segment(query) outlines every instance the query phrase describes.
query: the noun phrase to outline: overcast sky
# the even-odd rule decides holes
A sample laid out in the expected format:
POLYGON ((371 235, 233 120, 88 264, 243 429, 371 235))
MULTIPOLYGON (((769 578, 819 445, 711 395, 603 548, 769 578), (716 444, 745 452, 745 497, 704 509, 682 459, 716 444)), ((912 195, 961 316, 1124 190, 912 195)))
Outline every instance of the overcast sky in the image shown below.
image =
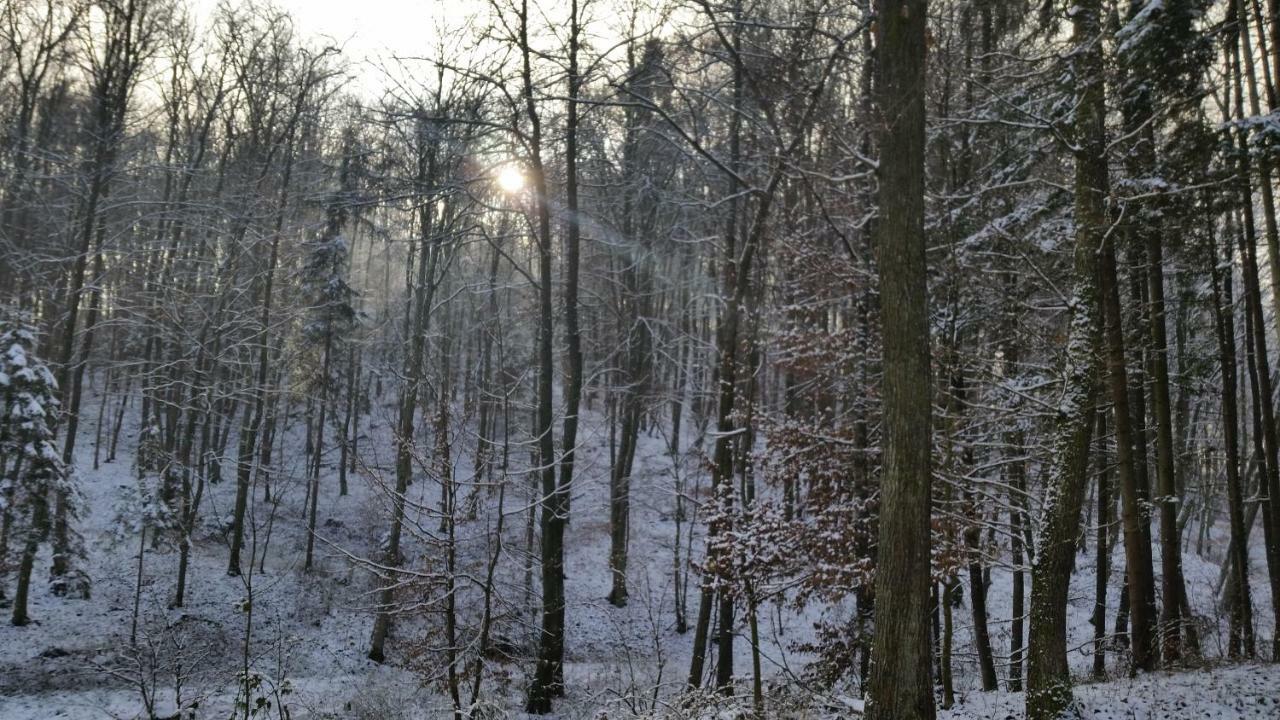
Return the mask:
POLYGON ((429 46, 437 22, 448 13, 447 6, 457 7, 470 5, 462 0, 447 4, 434 0, 276 0, 277 4, 294 16, 303 35, 326 35, 342 43, 354 59, 363 59, 366 55, 383 53, 408 54, 424 53, 429 46))
MULTIPOLYGON (((293 16, 300 38, 328 37, 341 47, 350 63, 350 68, 357 81, 375 86, 380 85, 381 72, 366 62, 392 56, 430 56, 438 27, 453 25, 464 20, 464 12, 474 11, 475 4, 467 0, 273 0, 275 4, 293 16)), ((195 0, 194 5, 207 20, 219 0, 195 0)))

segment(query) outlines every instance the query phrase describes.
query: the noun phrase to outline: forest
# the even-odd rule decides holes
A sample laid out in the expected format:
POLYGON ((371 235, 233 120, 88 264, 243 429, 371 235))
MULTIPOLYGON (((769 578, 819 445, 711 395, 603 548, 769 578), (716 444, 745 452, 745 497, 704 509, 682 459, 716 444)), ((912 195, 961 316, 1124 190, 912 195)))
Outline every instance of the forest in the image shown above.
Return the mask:
POLYGON ((265 0, 0 0, 0 719, 467 720, 531 717, 698 720, 1280 718, 1280 372, 1280 129, 1280 0, 469 0, 341 5, 318 30, 309 3, 265 0), (357 52, 367 17, 417 38, 412 51, 357 52))

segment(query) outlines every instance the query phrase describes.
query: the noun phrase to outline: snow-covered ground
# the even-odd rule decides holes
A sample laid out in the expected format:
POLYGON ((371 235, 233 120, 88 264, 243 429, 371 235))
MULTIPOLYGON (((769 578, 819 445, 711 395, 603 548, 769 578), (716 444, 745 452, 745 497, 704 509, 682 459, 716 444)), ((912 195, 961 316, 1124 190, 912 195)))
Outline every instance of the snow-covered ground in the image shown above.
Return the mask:
MULTIPOLYGON (((349 558, 374 558, 386 526, 385 496, 371 478, 391 466, 390 407, 377 403, 363 427, 362 456, 370 471, 351 476, 351 495, 339 498, 334 467, 322 473, 317 569, 304 574, 302 560, 306 534, 303 509, 301 421, 294 422, 278 483, 293 483, 278 507, 255 496, 250 541, 269 546, 264 567, 241 578, 226 576, 227 545, 220 521, 229 516, 235 488, 233 478, 207 489, 183 608, 170 608, 178 555, 168 543, 147 550, 136 652, 128 644, 136 579, 137 539, 116 538, 113 507, 121 486, 129 484, 137 428, 126 425, 119 460, 92 471, 93 434, 82 436, 77 464, 86 501, 79 525, 89 551, 93 598, 85 602, 48 595, 44 553, 36 572, 29 627, 0 624, 0 720, 144 717, 144 692, 153 694, 158 716, 174 712, 175 676, 180 676, 183 702, 198 698, 198 717, 226 718, 235 705, 238 673, 246 662, 244 597, 254 597, 248 664, 263 677, 263 695, 288 705, 291 718, 431 718, 452 716, 441 682, 439 617, 421 613, 395 622, 385 666, 367 660, 376 582, 349 558)), ((660 434, 642 436, 633 479, 629 605, 620 609, 608 604, 608 427, 598 412, 586 411, 567 541, 567 697, 556 705, 565 718, 633 717, 670 698, 684 683, 692 634, 675 632, 673 598, 674 477, 681 472, 692 478, 699 460, 693 455, 672 459, 660 434)), ((1080 684, 1077 694, 1088 718, 1280 718, 1280 667, 1245 664, 1080 684)), ((495 637, 515 654, 528 651, 536 617, 526 612, 526 518, 531 496, 526 475, 514 474, 505 504, 506 528, 495 596, 495 637)), ((762 656, 772 698, 779 699, 808 659, 796 646, 812 639, 817 612, 768 607, 761 611, 762 656)), ((1021 694, 979 692, 967 604, 955 612, 957 704, 941 718, 1021 718, 1021 694)), ((1189 594, 1202 624, 1202 642, 1211 658, 1221 656, 1226 624, 1213 598, 1226 538, 1222 526, 1213 528, 1208 554, 1184 553, 1189 594)), ((1091 665, 1093 558, 1079 556, 1070 615, 1072 668, 1083 678, 1091 665)), ((481 699, 493 717, 516 717, 531 662, 495 658, 488 663, 481 699)), ((486 540, 497 517, 495 499, 484 493, 478 518, 459 524, 460 565, 478 575, 493 546, 486 540)), ((989 595, 992 639, 998 655, 1008 654, 1010 573, 995 568, 989 595)), ((434 520, 423 516, 406 552, 409 568, 438 568, 434 520)), ((1255 615, 1260 649, 1273 631, 1259 538, 1253 549, 1255 615)), ((796 717, 850 717, 855 703, 778 701, 796 717)), ((410 490, 410 499, 428 508, 438 502, 438 485, 420 481, 410 490)), ((457 478, 470 477, 472 444, 465 439, 454 470, 457 478)), ((404 603, 430 604, 435 592, 427 584, 401 594, 404 603)), ((479 611, 470 600, 459 616, 465 638, 475 630, 479 611)), ((1113 567, 1108 622, 1113 623, 1121 577, 1113 567)), ((689 614, 697 613, 696 577, 688 591, 689 614)), ((744 640, 739 671, 750 668, 744 640)))
MULTIPOLYGON (((1272 664, 1214 667, 1181 672, 1159 672, 1132 679, 1125 678, 1077 686, 1076 695, 1084 720, 1188 720, 1204 718, 1236 719, 1241 718, 1280 718, 1280 666, 1272 664)), ((968 692, 951 711, 939 712, 942 720, 965 720, 983 718, 1002 719, 1022 717, 1023 698, 1021 694, 968 692)))

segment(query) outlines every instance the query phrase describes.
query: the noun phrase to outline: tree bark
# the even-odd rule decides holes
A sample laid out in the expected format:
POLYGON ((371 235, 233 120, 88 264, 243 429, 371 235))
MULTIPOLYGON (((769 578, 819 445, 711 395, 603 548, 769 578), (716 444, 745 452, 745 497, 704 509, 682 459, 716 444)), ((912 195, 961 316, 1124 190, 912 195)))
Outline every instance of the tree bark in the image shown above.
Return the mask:
POLYGON ((1028 720, 1057 720, 1073 703, 1067 656, 1066 618, 1069 586, 1079 530, 1080 515, 1087 482, 1090 440, 1094 429, 1101 319, 1097 282, 1097 256, 1107 229, 1106 197, 1108 181, 1100 0, 1085 0, 1077 4, 1072 19, 1073 30, 1069 72, 1076 96, 1073 144, 1075 148, 1075 231, 1073 308, 1067 343, 1066 387, 1057 417, 1057 437, 1033 565, 1026 689, 1026 713, 1028 720))
POLYGON ((418 148, 419 152, 415 192, 420 195, 418 214, 419 246, 417 252, 417 268, 413 292, 406 306, 404 333, 410 347, 406 360, 405 383, 400 393, 395 441, 396 453, 396 482, 394 492, 391 496, 392 518, 384 564, 382 581, 368 655, 369 659, 381 663, 385 658, 385 642, 390 629, 395 589, 397 585, 394 569, 400 562, 400 543, 405 517, 406 494, 412 478, 413 460, 412 452, 415 414, 424 378, 426 343, 436 282, 436 267, 439 257, 439 241, 433 241, 433 202, 427 201, 435 190, 437 161, 435 140, 431 139, 431 130, 424 127, 419 130, 420 142, 429 143, 418 148))
POLYGON ((1151 547, 1143 531, 1146 518, 1134 460, 1134 429, 1129 408, 1129 389, 1126 370, 1122 318, 1117 278, 1115 250, 1111 235, 1107 233, 1102 237, 1099 258, 1099 286, 1104 322, 1106 377, 1113 408, 1117 472, 1123 503, 1122 518, 1129 593, 1131 663, 1135 669, 1152 670, 1158 664, 1157 629, 1151 547))
MULTIPOLYGON (((526 711, 535 714, 551 713, 552 698, 563 694, 563 671, 565 612, 564 569, 564 531, 567 518, 567 488, 559 488, 556 471, 553 398, 554 354, 552 240, 548 184, 542 157, 542 125, 537 109, 532 64, 533 50, 529 43, 529 8, 527 0, 521 0, 519 21, 519 38, 524 107, 530 127, 527 140, 533 180, 536 222, 538 314, 537 327, 537 357, 538 375, 534 433, 537 447, 537 474, 541 481, 540 500, 542 610, 535 673, 527 696, 526 711)), ((575 26, 577 7, 573 6, 575 26)))
POLYGON ((882 313, 883 341, 883 471, 880 509, 878 561, 875 581, 876 615, 867 708, 869 720, 931 720, 935 714, 930 674, 929 609, 931 486, 931 372, 924 220, 924 175, 927 0, 877 0, 877 80, 875 87, 879 157, 878 221, 875 230, 882 313))
POLYGON ((1099 412, 1097 416, 1097 443, 1099 447, 1096 515, 1095 548, 1095 590, 1094 607, 1090 622, 1094 629, 1094 641, 1092 674, 1096 678, 1104 678, 1106 669, 1106 608, 1109 577, 1110 548, 1108 543, 1111 505, 1110 470, 1104 444, 1107 434, 1105 413, 1099 412))
MULTIPOLYGON (((1230 533, 1229 561, 1234 567, 1231 577, 1232 590, 1228 653, 1233 656, 1253 657, 1257 649, 1253 625, 1251 592, 1248 569, 1248 537, 1244 518, 1243 487, 1240 471, 1239 440, 1239 414, 1236 399, 1238 390, 1235 323, 1234 316, 1233 270, 1230 263, 1220 263, 1217 245, 1211 231, 1207 267, 1213 268, 1210 274, 1213 297, 1213 307, 1218 347, 1218 362, 1221 376, 1222 440, 1224 447, 1230 533)), ((1230 238, 1232 230, 1229 224, 1225 243, 1226 258, 1232 257, 1230 238)))

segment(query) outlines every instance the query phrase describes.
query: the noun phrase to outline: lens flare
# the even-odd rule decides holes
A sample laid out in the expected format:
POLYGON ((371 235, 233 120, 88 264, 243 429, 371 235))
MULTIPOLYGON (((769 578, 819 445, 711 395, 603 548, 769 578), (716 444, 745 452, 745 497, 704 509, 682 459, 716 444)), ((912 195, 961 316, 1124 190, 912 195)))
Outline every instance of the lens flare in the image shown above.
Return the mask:
POLYGON ((498 173, 496 179, 499 187, 505 192, 513 194, 518 192, 524 188, 525 184, 525 178, 523 172, 517 167, 513 165, 506 165, 498 173))

